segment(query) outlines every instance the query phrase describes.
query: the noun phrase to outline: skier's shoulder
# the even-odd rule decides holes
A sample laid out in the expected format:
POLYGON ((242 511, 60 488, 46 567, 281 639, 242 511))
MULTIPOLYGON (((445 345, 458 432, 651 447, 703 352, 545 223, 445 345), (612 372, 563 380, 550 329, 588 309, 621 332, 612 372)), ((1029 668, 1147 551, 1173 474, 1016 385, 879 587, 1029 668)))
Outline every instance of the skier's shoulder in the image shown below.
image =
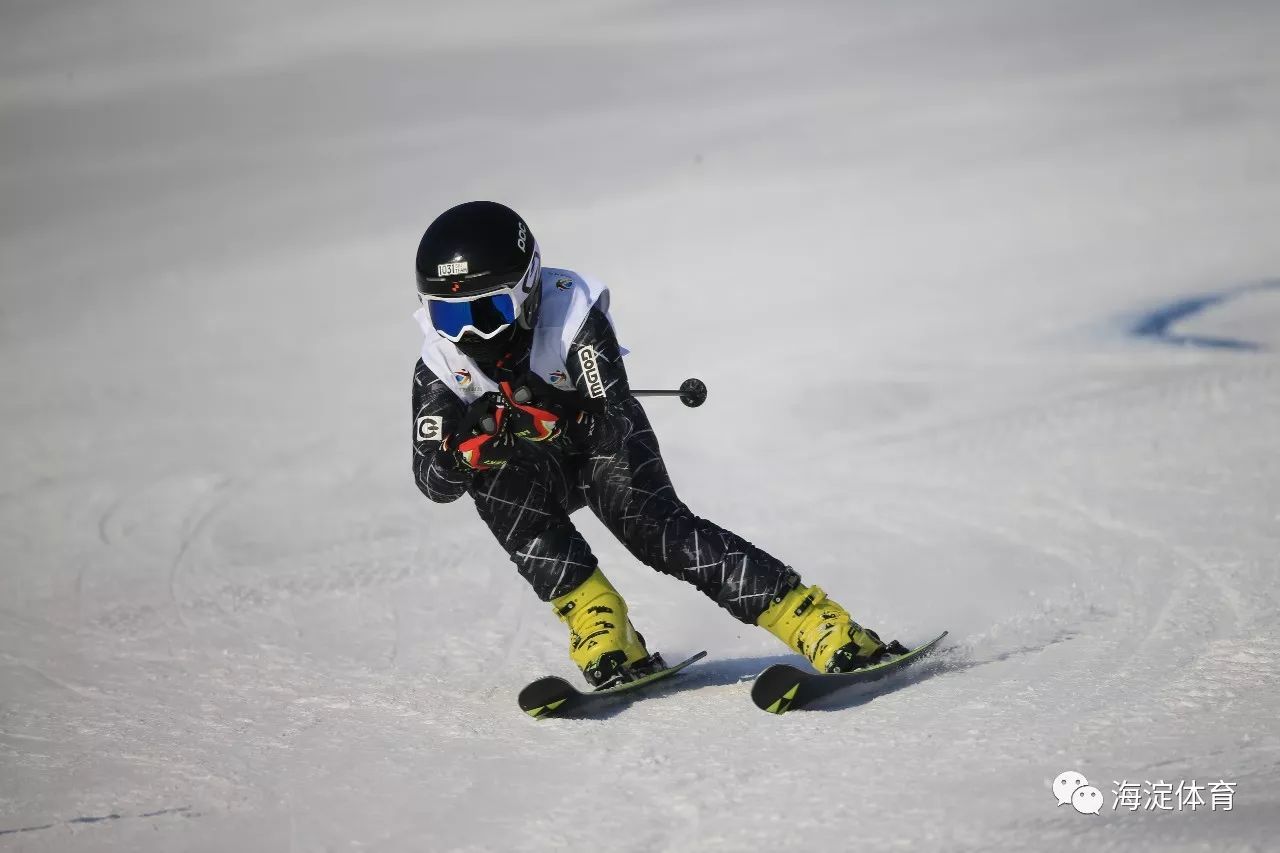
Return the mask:
POLYGON ((439 335, 428 332, 423 339, 418 357, 415 364, 414 377, 414 388, 425 390, 438 383, 450 387, 445 378, 456 376, 454 362, 458 360, 458 353, 455 347, 439 335))
POLYGON ((425 375, 428 380, 433 377, 438 377, 440 367, 446 363, 446 356, 445 339, 437 335, 424 336, 415 371, 420 374, 425 375))
POLYGON ((596 278, 570 269, 544 267, 542 271, 542 287, 539 325, 561 328, 578 330, 593 308, 608 311, 610 297, 608 288, 596 278))
POLYGON ((603 294, 608 292, 608 288, 597 278, 566 268, 542 267, 541 280, 544 300, 549 296, 554 298, 558 296, 571 298, 585 296, 593 303, 603 294))
MULTIPOLYGON (((414 384, 415 392, 424 392, 436 383, 443 383, 443 379, 437 370, 432 368, 421 353, 415 362, 414 373, 414 384)), ((434 343, 424 344, 424 350, 429 346, 435 347, 434 343)), ((438 367, 441 362, 436 362, 438 367)))

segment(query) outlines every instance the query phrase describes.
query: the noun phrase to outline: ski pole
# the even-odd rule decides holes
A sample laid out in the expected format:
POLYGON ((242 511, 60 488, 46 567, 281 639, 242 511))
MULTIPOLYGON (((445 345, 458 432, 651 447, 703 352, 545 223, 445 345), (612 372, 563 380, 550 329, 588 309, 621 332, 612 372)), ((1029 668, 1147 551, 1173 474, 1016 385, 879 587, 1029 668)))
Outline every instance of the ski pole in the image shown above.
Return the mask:
POLYGON ((680 400, 688 407, 698 407, 704 403, 708 393, 706 385, 700 379, 690 378, 684 381, 678 389, 670 390, 632 390, 632 395, 637 397, 644 396, 679 396, 680 400))

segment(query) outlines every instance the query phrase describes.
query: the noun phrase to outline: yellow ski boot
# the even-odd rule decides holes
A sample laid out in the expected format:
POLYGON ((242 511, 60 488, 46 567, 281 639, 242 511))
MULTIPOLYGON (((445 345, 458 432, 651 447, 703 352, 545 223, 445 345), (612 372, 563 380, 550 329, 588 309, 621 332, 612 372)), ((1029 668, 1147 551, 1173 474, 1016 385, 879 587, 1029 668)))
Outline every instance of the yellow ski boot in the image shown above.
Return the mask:
POLYGON ((886 645, 876 633, 857 624, 845 609, 827 597, 823 590, 816 585, 811 587, 797 586, 758 618, 757 624, 776 636, 791 648, 806 657, 817 671, 825 673, 847 672, 879 662, 884 656, 904 653, 907 649, 895 641, 886 645))
POLYGON ((624 683, 663 668, 660 656, 648 654, 642 636, 636 632, 630 622, 626 602, 598 568, 587 580, 567 594, 552 600, 557 616, 570 628, 570 656, 591 685, 599 689, 624 683))

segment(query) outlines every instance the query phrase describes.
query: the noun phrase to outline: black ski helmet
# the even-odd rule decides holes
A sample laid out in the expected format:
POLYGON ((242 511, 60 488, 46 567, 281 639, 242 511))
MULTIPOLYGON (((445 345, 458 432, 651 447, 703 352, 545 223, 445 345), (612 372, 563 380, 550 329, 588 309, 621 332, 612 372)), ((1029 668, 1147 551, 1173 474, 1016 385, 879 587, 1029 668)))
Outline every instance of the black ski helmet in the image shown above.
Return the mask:
POLYGON ((505 291, 511 294, 519 313, 518 322, 527 329, 532 326, 540 293, 540 250, 531 230, 517 213, 504 205, 490 201, 471 201, 453 207, 438 216, 426 230, 419 244, 416 259, 417 292, 424 301, 430 297, 453 300, 505 291))

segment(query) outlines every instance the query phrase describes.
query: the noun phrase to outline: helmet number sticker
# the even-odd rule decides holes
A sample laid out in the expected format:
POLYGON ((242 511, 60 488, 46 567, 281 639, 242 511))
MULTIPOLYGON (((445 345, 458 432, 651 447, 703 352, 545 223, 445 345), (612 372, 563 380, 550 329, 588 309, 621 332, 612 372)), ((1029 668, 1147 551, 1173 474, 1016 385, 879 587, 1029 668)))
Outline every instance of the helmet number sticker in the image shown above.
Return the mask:
POLYGON ((468 273, 469 266, 469 262, 465 261, 446 263, 438 265, 438 277, 444 277, 458 275, 464 275, 468 273))
POLYGON ((424 442, 439 442, 442 437, 442 416, 423 416, 416 419, 416 440, 424 442))
POLYGON ((602 398, 606 396, 606 392, 597 361, 597 356, 593 346, 585 346, 579 350, 579 360, 587 386, 588 393, 591 398, 602 398))

